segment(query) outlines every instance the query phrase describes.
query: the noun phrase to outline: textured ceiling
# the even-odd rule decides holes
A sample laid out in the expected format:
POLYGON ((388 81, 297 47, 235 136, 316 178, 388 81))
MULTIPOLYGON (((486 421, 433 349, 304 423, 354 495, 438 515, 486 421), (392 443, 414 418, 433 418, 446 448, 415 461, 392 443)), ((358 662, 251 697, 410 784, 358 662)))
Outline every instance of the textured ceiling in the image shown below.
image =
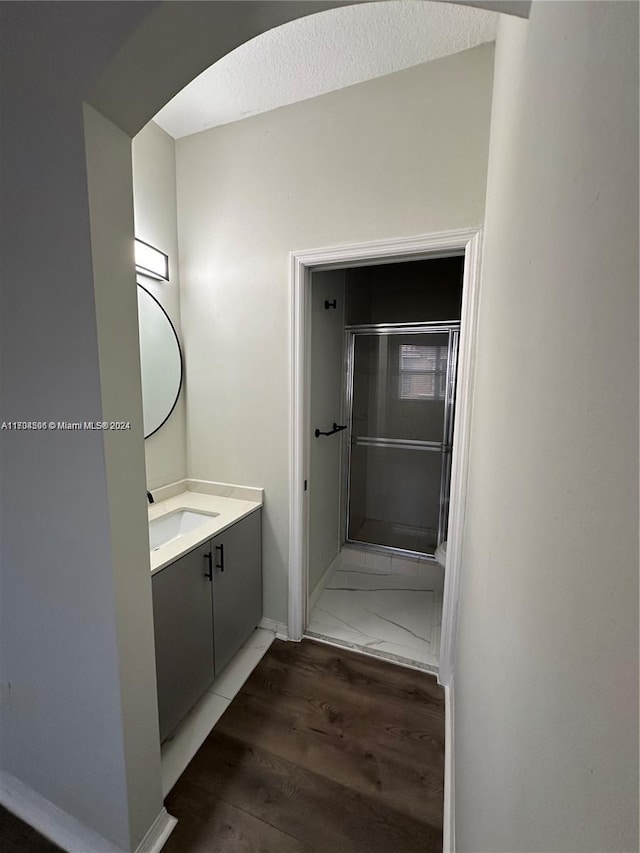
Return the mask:
POLYGON ((155 117, 155 121, 172 136, 177 138, 319 95, 461 51, 495 39, 498 13, 453 4, 418 0, 389 0, 338 8, 296 20, 266 32, 237 48, 206 70, 169 102, 155 117))

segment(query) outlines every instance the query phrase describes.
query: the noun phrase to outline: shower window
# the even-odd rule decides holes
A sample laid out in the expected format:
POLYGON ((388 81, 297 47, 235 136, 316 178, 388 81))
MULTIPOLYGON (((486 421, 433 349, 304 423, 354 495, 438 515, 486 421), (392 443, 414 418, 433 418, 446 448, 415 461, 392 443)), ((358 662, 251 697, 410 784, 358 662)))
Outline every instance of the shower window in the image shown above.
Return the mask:
POLYGON ((400 344, 400 371, 399 394, 400 399, 411 400, 444 400, 446 392, 446 387, 448 356, 448 346, 400 344))

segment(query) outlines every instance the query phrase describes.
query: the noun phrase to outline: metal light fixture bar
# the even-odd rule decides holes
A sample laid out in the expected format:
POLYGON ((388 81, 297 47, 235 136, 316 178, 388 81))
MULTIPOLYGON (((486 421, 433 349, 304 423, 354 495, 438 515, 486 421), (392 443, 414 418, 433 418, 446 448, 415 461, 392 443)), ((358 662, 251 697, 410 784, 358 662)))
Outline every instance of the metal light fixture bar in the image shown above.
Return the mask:
POLYGON ((168 256, 156 248, 147 243, 136 238, 135 241, 135 261, 136 271, 142 275, 159 280, 169 281, 169 261, 168 256))

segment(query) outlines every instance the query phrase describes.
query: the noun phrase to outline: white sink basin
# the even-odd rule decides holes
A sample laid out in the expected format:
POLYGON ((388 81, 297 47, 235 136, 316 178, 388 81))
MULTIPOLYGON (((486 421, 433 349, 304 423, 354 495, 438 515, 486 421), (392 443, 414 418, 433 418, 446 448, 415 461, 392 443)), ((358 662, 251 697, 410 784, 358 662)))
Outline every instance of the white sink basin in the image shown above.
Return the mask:
POLYGON ((181 536, 205 524, 212 518, 217 517, 219 513, 210 512, 206 513, 193 510, 179 509, 149 522, 150 551, 153 551, 177 539, 181 536))

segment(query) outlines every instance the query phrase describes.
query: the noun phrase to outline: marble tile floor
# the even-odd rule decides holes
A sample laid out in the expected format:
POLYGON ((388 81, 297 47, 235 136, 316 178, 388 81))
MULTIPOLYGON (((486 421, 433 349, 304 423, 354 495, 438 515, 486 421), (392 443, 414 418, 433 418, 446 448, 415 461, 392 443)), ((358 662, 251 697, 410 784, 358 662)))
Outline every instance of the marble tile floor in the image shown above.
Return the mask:
POLYGON ((184 719, 173 734, 161 745, 161 769, 163 796, 167 796, 217 722, 228 707, 275 639, 275 632, 257 627, 230 662, 184 719))
POLYGON ((311 613, 307 636, 332 642, 431 672, 438 672, 444 577, 444 570, 438 563, 345 547, 336 561, 336 568, 311 613))

